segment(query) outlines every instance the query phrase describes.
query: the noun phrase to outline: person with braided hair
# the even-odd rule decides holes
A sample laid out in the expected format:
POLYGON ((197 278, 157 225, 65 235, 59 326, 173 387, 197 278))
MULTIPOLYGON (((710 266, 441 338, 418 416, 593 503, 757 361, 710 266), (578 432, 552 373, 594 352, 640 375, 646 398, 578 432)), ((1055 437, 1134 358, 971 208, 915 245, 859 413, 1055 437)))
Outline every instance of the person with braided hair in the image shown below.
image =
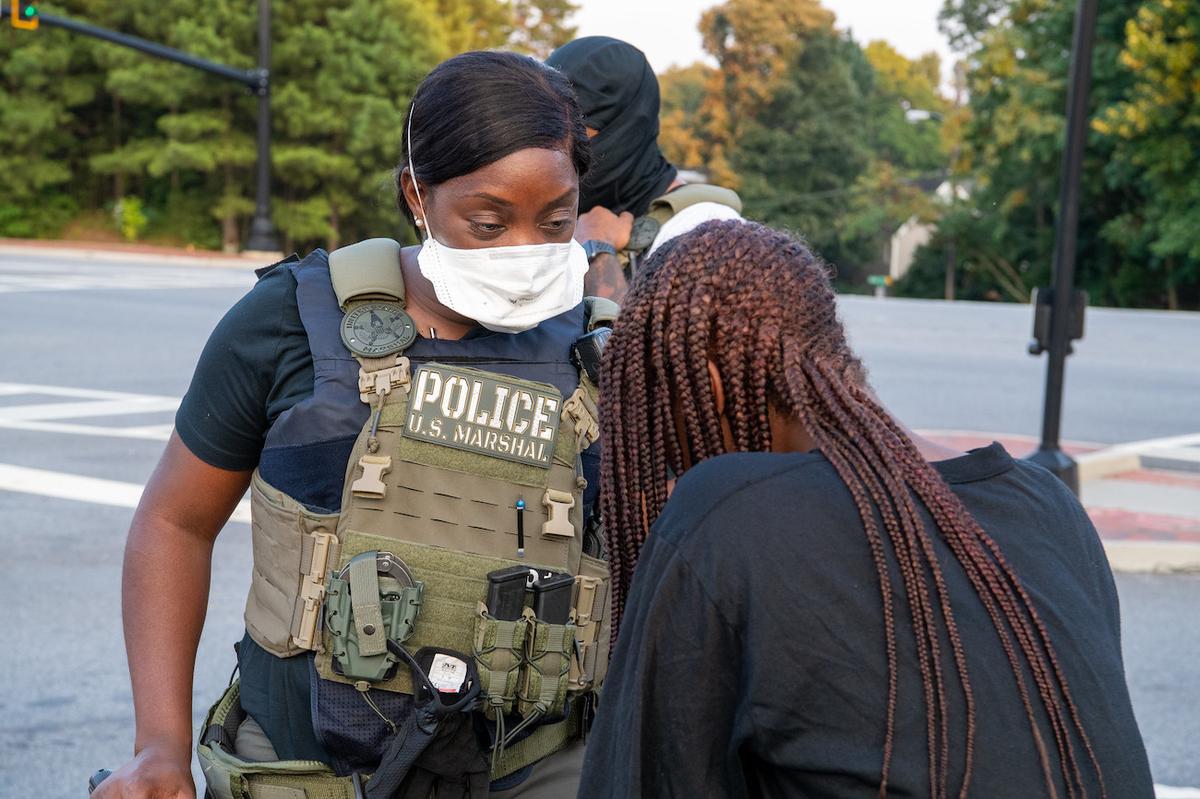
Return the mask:
POLYGON ((962 454, 908 432, 874 396, 838 318, 828 267, 798 239, 754 223, 716 220, 668 243, 647 261, 608 343, 601 379, 602 501, 613 586, 614 655, 586 757, 580 797, 716 796, 1153 797, 1152 784, 1122 665, 1117 594, 1101 543, 1080 504, 1064 485, 1040 467, 1011 458, 999 443, 962 454))

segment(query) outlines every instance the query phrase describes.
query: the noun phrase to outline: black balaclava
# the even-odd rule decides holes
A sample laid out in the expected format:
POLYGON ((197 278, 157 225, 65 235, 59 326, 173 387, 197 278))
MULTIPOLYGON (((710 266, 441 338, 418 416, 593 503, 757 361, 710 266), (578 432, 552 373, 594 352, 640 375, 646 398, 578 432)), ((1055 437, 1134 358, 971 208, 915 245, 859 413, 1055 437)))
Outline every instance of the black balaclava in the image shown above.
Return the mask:
POLYGON ((610 37, 592 36, 575 40, 555 50, 545 62, 563 73, 573 85, 587 126, 600 131, 591 141, 594 161, 581 186, 579 210, 582 214, 597 205, 617 213, 630 210, 635 216, 645 214, 651 201, 665 193, 676 176, 676 170, 663 156, 658 147, 660 99, 658 81, 643 53, 628 43, 610 37))

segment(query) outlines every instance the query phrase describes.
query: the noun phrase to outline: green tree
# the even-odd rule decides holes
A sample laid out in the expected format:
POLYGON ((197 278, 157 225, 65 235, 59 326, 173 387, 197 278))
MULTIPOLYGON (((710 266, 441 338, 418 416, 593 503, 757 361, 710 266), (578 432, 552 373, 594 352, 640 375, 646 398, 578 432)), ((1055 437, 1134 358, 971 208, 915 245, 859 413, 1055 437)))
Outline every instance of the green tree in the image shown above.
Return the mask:
POLYGON ((743 117, 731 162, 741 178, 742 193, 749 216, 796 231, 810 241, 827 259, 845 266, 852 258, 839 224, 851 208, 856 182, 872 160, 869 141, 858 134, 866 125, 866 83, 871 80, 870 68, 854 43, 831 31, 817 30, 796 52, 770 98, 751 116, 743 117))
MULTIPOLYGON (((119 201, 125 194, 126 178, 137 176, 141 187, 164 210, 159 226, 203 245, 217 241, 209 219, 221 223, 219 241, 226 250, 237 250, 242 236, 242 224, 252 208, 250 179, 257 152, 250 132, 255 102, 241 87, 184 67, 112 45, 96 45, 96 57, 107 73, 105 85, 112 102, 111 149, 89 158, 93 173, 113 175, 113 201, 119 201)), ((195 14, 192 4, 176 0, 120 4, 121 13, 133 13, 125 19, 115 18, 109 24, 135 25, 139 36, 221 63, 245 69, 255 66, 255 9, 247 4, 218 0, 208 6, 209 14, 195 14)))
POLYGON ((1102 229, 1106 242, 1136 258, 1140 251, 1148 250, 1145 267, 1165 289, 1168 309, 1180 308, 1180 291, 1194 295, 1200 280, 1200 6, 1178 0, 1149 0, 1127 24, 1120 62, 1134 80, 1124 98, 1105 109, 1094 122, 1094 129, 1115 140, 1114 158, 1107 171, 1111 182, 1138 186, 1145 202, 1116 216, 1102 229))
POLYGON ((512 0, 512 19, 506 39, 506 46, 542 58, 546 57, 556 48, 573 39, 577 29, 570 24, 570 19, 579 7, 573 0, 512 0))
MULTIPOLYGON (((253 204, 255 98, 238 85, 113 45, 46 28, 31 33, 5 31, 0 37, 0 134, 7 145, 0 153, 0 235, 54 235, 78 208, 115 230, 111 209, 125 198, 138 198, 146 212, 146 237, 233 248, 241 241, 253 204)), ((570 19, 576 4, 564 0, 358 0, 334 5, 316 0, 273 3, 274 214, 288 247, 332 246, 358 236, 395 234, 397 221, 390 173, 399 156, 404 111, 416 83, 439 61, 463 49, 511 46, 540 55, 573 35, 570 19)), ((183 0, 61 0, 54 11, 241 68, 256 66, 255 4, 218 0, 200 6, 183 0)))
POLYGON ((101 85, 88 51, 71 48, 66 32, 54 30, 25 31, 7 30, 0 32, 0 162, 0 236, 30 237, 55 234, 75 209, 76 203, 69 192, 80 158, 78 144, 85 131, 78 123, 77 111, 94 103, 101 85))
POLYGON ((687 67, 669 69, 659 76, 660 90, 662 100, 659 143, 665 155, 672 163, 685 168, 703 168, 706 162, 705 153, 711 149, 713 143, 700 119, 708 88, 713 82, 717 71, 701 62, 687 67))
MULTIPOLYGON (((1037 286, 1049 284, 1065 126, 1066 93, 1075 4, 1069 0, 952 0, 943 9, 943 24, 956 34, 968 61, 969 117, 963 129, 962 165, 973 189, 959 232, 974 250, 964 254, 962 277, 990 287, 1003 296, 1013 296, 1005 285, 1037 286), (1009 276, 1002 282, 991 265, 1009 276)), ((1094 304, 1153 305, 1169 303, 1165 253, 1158 256, 1151 247, 1157 228, 1147 226, 1147 190, 1137 162, 1121 155, 1124 140, 1102 124, 1088 137, 1082 174, 1077 269, 1078 283, 1089 291, 1094 304)), ((1107 109, 1124 109, 1141 76, 1122 61, 1128 22, 1156 0, 1119 0, 1101 5, 1098 19, 1089 117, 1116 124, 1121 110, 1110 121, 1107 109)))
POLYGON ((704 46, 719 64, 714 68, 699 64, 666 72, 661 78, 663 101, 661 143, 667 156, 680 165, 704 168, 715 182, 740 189, 749 216, 801 232, 828 258, 838 263, 847 282, 855 282, 863 269, 877 270, 883 259, 886 241, 899 225, 914 214, 928 218, 931 206, 917 179, 925 172, 945 168, 947 157, 938 121, 913 126, 905 119, 906 108, 920 108, 935 116, 945 113, 947 104, 938 91, 940 64, 935 54, 910 61, 882 42, 864 49, 834 27, 835 17, 815 0, 730 0, 705 12, 700 23, 704 46))
POLYGON ((274 126, 280 135, 273 151, 277 190, 276 221, 291 247, 312 242, 331 247, 360 236, 395 233, 396 216, 390 178, 398 159, 407 102, 418 80, 447 54, 430 8, 413 0, 357 0, 337 6, 314 0, 286 3, 276 20, 274 126))

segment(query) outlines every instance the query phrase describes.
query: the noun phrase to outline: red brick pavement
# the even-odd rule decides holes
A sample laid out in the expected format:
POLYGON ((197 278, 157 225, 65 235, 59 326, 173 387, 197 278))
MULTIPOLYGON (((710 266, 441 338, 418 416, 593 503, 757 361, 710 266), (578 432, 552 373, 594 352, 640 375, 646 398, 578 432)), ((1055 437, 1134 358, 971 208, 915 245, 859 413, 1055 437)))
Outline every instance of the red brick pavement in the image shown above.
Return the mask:
POLYGON ((1167 541, 1196 543, 1200 544, 1200 520, 1175 516, 1139 513, 1120 509, 1102 508, 1090 508, 1088 512, 1102 539, 1109 540, 1144 541, 1167 541))

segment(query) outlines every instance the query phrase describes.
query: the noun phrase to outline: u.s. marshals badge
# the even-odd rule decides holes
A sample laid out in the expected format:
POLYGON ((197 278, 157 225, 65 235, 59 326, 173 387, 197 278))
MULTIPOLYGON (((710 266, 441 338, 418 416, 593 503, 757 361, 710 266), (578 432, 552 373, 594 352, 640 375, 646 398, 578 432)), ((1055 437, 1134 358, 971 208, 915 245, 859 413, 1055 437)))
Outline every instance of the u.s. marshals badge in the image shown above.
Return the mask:
POLYGON ((560 420, 562 397, 553 386, 470 369, 428 362, 416 371, 403 437, 534 466, 550 467, 560 420))
POLYGON ((404 350, 415 341, 417 334, 414 322, 398 302, 369 302, 353 309, 344 316, 341 331, 343 341, 352 352, 363 357, 382 357, 404 350))

